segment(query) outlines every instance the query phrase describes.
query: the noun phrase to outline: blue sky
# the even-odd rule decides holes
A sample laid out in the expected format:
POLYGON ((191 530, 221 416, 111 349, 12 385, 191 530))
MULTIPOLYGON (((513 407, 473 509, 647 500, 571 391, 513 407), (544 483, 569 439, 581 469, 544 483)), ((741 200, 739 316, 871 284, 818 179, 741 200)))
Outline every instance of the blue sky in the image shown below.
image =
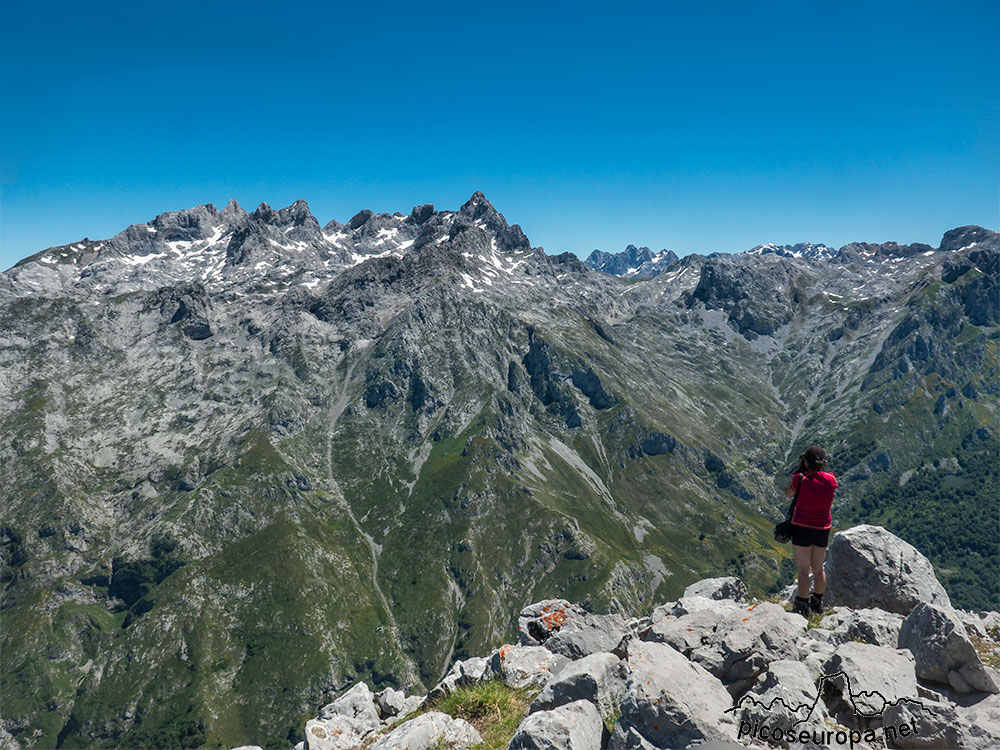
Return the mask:
POLYGON ((234 197, 249 209, 264 201, 278 208, 304 197, 320 221, 345 220, 362 208, 403 212, 419 202, 455 209, 477 188, 546 251, 621 250, 628 243, 685 252, 739 251, 763 242, 938 241, 946 229, 971 222, 998 229, 1000 161, 1000 72, 996 52, 1000 3, 925 2, 551 3, 353 3, 349 4, 35 3, 10 0, 0 10, 0 73, 3 97, 0 267, 50 245, 107 236, 161 212, 234 197))

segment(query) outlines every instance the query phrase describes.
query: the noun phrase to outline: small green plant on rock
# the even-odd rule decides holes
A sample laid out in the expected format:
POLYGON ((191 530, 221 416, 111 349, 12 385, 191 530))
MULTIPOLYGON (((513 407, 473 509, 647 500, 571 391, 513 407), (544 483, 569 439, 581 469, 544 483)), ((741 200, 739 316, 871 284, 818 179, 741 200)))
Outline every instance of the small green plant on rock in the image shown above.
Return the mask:
POLYGON ((511 740, 529 704, 538 692, 536 688, 511 689, 499 679, 458 688, 427 707, 428 710, 436 710, 467 721, 474 726, 483 738, 482 750, 503 750, 511 740))

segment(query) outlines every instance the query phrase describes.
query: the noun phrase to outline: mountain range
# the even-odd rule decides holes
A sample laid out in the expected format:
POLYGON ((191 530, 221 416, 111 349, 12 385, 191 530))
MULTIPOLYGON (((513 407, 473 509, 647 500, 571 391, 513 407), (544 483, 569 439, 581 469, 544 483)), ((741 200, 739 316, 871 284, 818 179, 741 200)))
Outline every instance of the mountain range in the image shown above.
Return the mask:
POLYGON ((670 260, 656 275, 629 271, 668 257, 637 249, 599 273, 570 253, 549 257, 477 192, 456 212, 420 205, 407 215, 361 212, 345 223, 319 224, 302 200, 282 209, 204 206, 163 214, 100 242, 88 239, 38 252, 0 275, 0 519, 3 727, 23 747, 231 746, 251 737, 285 745, 333 694, 357 680, 416 691, 433 685, 456 658, 487 651, 517 630, 509 614, 544 597, 563 597, 597 611, 636 612, 680 594, 694 579, 737 574, 757 593, 790 581, 789 549, 772 541, 771 528, 783 512, 782 486, 805 445, 822 443, 839 480, 834 523, 877 522, 926 551, 956 606, 997 608, 997 359, 1000 234, 975 226, 946 231, 939 246, 854 243, 835 252, 815 245, 670 260))

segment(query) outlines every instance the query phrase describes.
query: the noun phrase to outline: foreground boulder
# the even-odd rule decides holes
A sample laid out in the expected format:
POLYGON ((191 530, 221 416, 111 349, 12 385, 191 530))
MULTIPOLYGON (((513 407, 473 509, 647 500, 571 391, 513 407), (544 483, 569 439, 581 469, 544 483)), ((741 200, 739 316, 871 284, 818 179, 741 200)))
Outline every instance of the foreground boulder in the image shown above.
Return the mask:
POLYGON ((490 671, 490 659, 485 657, 472 657, 468 659, 456 661, 445 676, 429 693, 428 698, 432 701, 452 692, 457 688, 474 684, 482 681, 493 675, 490 671))
POLYGON ((684 596, 700 596, 715 600, 729 600, 739 603, 747 602, 749 594, 746 585, 739 578, 730 576, 717 578, 705 579, 689 585, 684 592, 684 596))
POLYGON ((849 642, 838 646, 833 656, 826 663, 823 672, 826 676, 826 682, 839 694, 839 698, 832 698, 828 703, 831 715, 844 724, 851 727, 861 727, 865 721, 882 715, 887 706, 905 700, 917 700, 918 688, 913 656, 909 651, 890 649, 863 643, 849 642))
POLYGON ((610 653, 599 653, 589 655, 565 666, 545 687, 529 708, 530 713, 542 710, 547 710, 580 700, 589 701, 595 705, 602 716, 610 716, 617 712, 625 690, 626 666, 622 660, 610 653))
POLYGON ((371 745, 371 750, 428 750, 444 747, 460 750, 465 750, 481 743, 482 738, 476 729, 466 721, 441 712, 432 711, 418 716, 394 729, 371 745))
POLYGON ((593 653, 610 652, 621 640, 626 630, 626 620, 619 614, 600 615, 588 612, 581 607, 561 599, 549 599, 526 607, 519 614, 518 623, 520 644, 527 646, 543 645, 546 649, 571 659, 578 659, 593 653))
POLYGON ((765 724, 773 728, 777 727, 784 731, 794 728, 796 732, 801 731, 825 730, 828 714, 824 703, 818 699, 815 681, 806 666, 799 661, 780 660, 770 663, 767 672, 750 692, 740 698, 735 707, 731 710, 744 732, 748 729, 746 722, 751 726, 765 724))
POLYGON ((887 708, 883 716, 884 725, 897 725, 906 724, 919 727, 919 735, 895 736, 893 746, 906 749, 935 750, 942 748, 960 748, 964 750, 996 750, 1000 745, 1000 696, 988 695, 982 700, 967 706, 956 705, 946 700, 938 700, 923 694, 919 703, 905 702, 887 708))
POLYGON ((578 700, 552 709, 533 713, 524 718, 508 746, 508 750, 601 750, 605 730, 601 716, 594 704, 586 700, 578 700))
POLYGON ((533 646, 504 645, 493 654, 489 661, 485 678, 498 676, 511 688, 542 687, 564 666, 570 661, 567 657, 554 653, 543 647, 533 646))
POLYGON ((892 648, 896 648, 903 619, 900 615, 873 608, 850 610, 844 607, 835 607, 833 613, 823 618, 818 627, 809 632, 813 638, 824 640, 835 645, 852 641, 892 648))
POLYGON ((918 604, 922 602, 950 607, 948 595, 936 578, 931 563, 911 545, 879 526, 860 525, 838 533, 833 537, 828 550, 825 567, 827 579, 826 603, 854 608, 875 607, 905 616, 918 604))
POLYGON ((609 747, 613 750, 636 746, 639 737, 658 748, 682 747, 701 741, 735 739, 735 722, 727 712, 733 700, 720 682, 699 665, 691 662, 670 646, 651 642, 635 642, 628 655, 629 676, 619 718, 614 728, 609 747))
POLYGON ((378 710, 375 703, 375 698, 367 684, 363 682, 359 682, 339 698, 323 707, 320 712, 319 718, 325 720, 340 717, 350 718, 363 735, 378 728, 381 722, 378 710))
POLYGON ((917 676, 924 680, 949 685, 959 693, 979 692, 1000 693, 1000 686, 984 667, 958 615, 954 610, 927 604, 919 604, 903 621, 899 635, 899 646, 910 650, 915 658, 917 676))
POLYGON ((327 719, 314 719, 307 721, 305 729, 305 742, 308 750, 350 750, 361 746, 367 733, 366 728, 353 719, 343 716, 334 716, 327 719))
POLYGON ((683 614, 676 615, 662 614, 640 636, 647 641, 666 643, 706 669, 725 684, 734 696, 745 692, 772 660, 798 658, 797 638, 805 630, 806 621, 799 616, 788 613, 779 605, 763 601, 745 608, 730 601, 721 602, 698 596, 684 596, 670 611, 683 614))

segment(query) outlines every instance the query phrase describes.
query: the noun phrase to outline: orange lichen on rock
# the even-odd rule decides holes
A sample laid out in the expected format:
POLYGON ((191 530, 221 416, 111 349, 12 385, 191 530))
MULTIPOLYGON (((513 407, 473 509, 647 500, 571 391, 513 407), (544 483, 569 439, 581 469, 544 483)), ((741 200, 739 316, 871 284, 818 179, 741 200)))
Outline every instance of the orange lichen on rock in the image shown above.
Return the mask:
POLYGON ((540 619, 543 625, 549 630, 558 630, 568 619, 564 609, 559 609, 542 615, 541 615, 540 619))

